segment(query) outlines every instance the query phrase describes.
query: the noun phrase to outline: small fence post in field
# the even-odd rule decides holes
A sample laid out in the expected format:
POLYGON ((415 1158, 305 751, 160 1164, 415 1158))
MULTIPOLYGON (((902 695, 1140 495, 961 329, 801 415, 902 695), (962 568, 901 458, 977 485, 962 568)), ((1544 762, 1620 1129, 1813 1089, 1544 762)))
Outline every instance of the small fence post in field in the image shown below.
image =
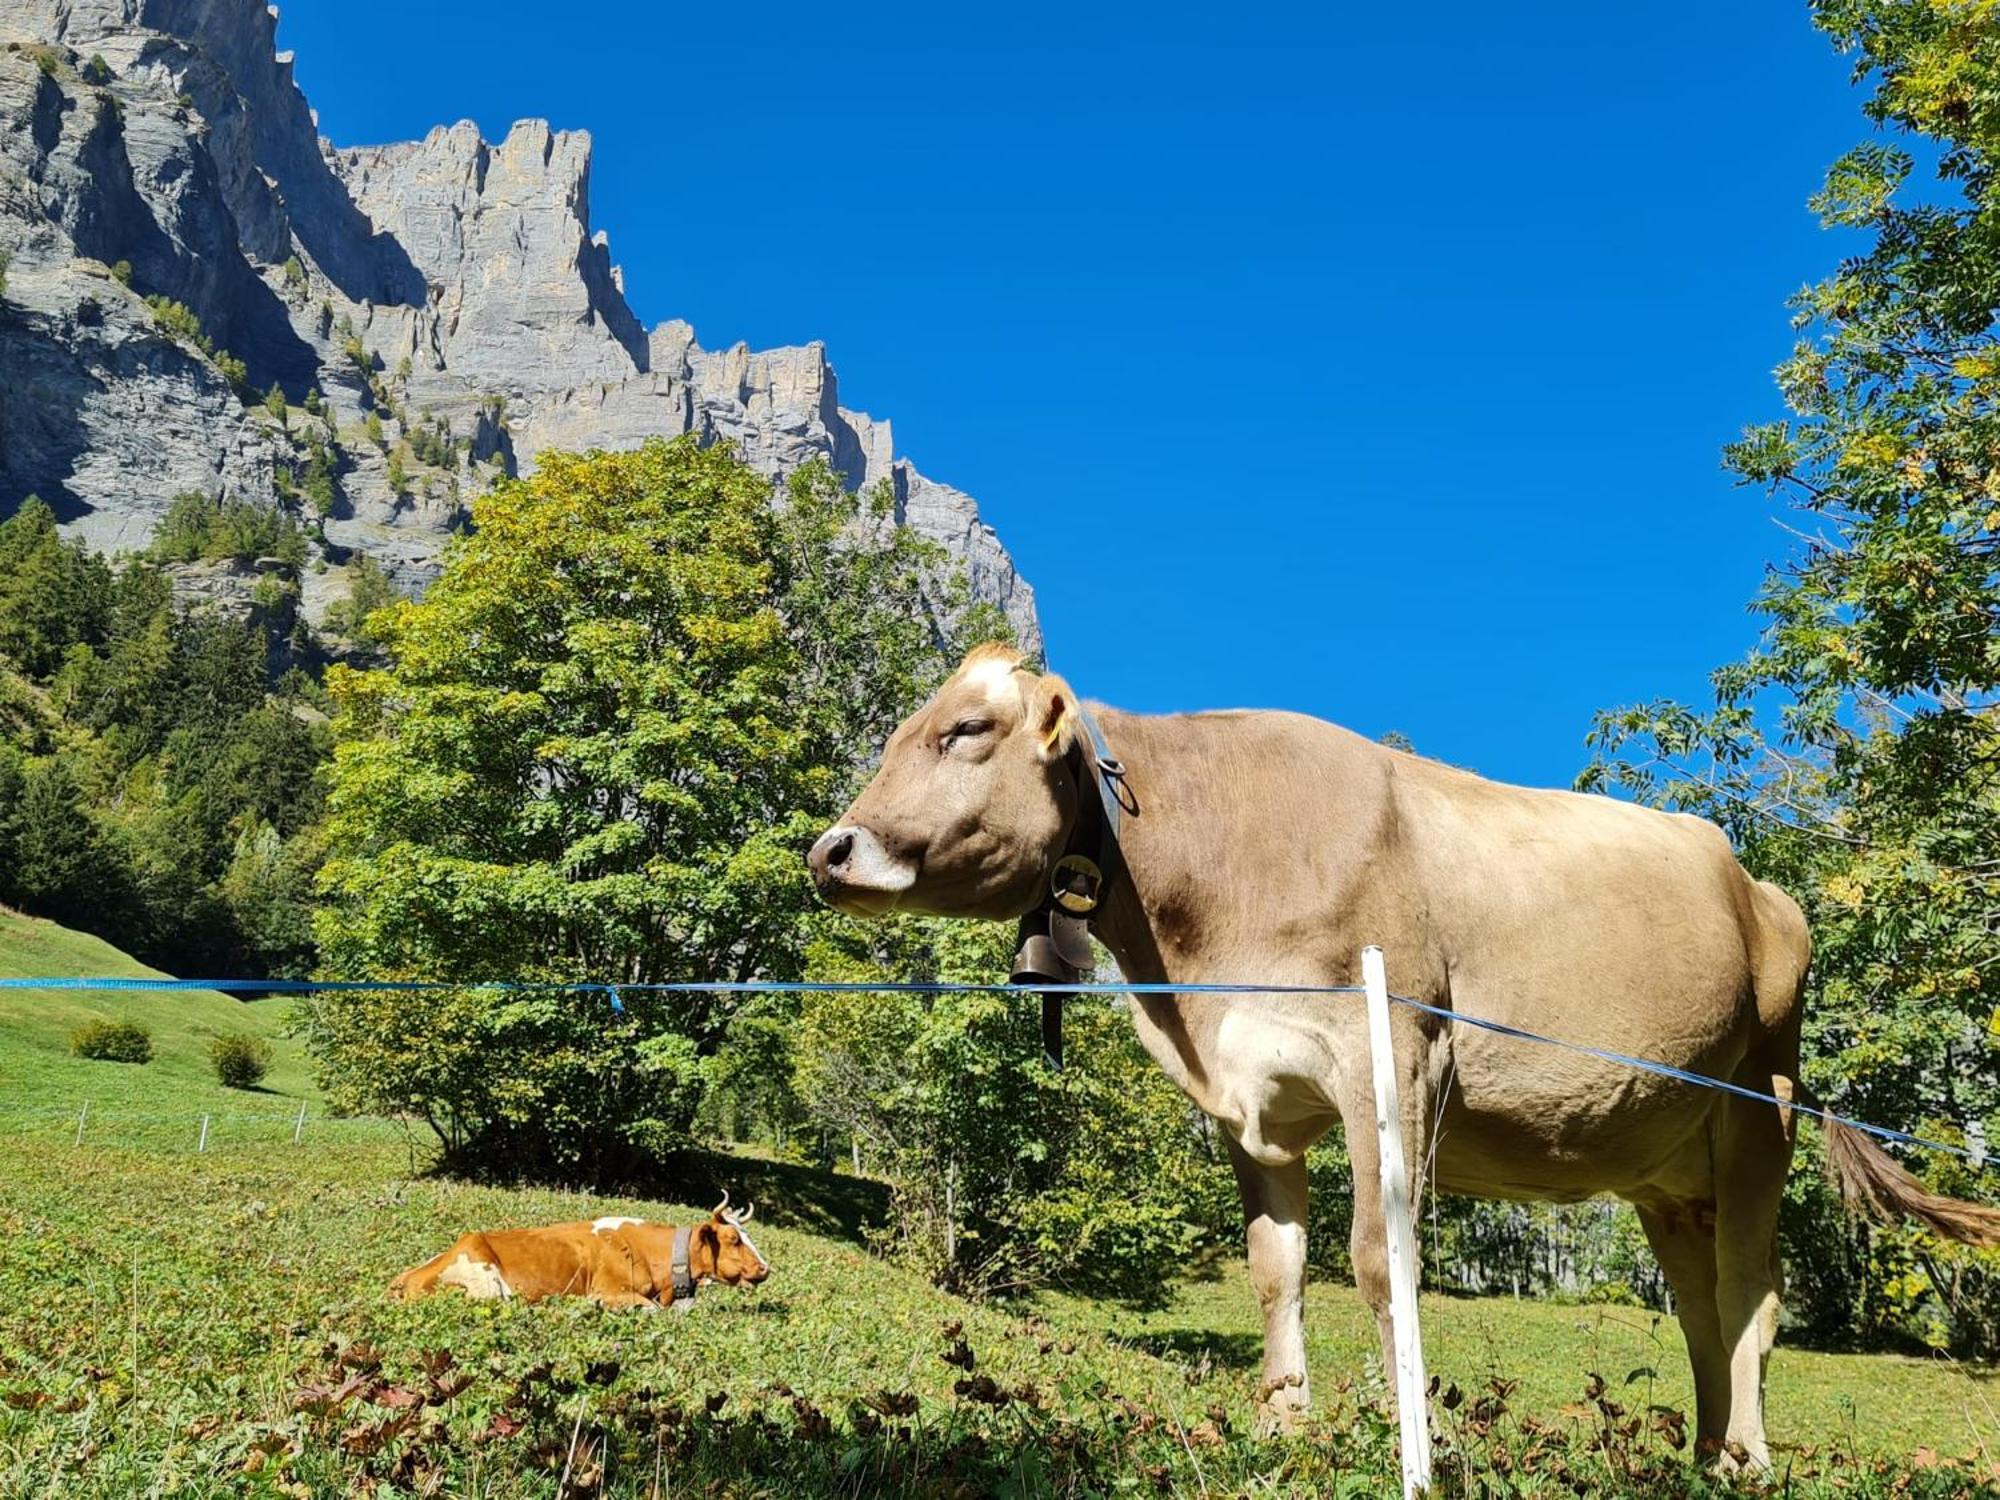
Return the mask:
POLYGON ((1391 1292, 1391 1319, 1395 1356, 1394 1376, 1401 1440, 1404 1500, 1428 1492, 1432 1473, 1427 1383, 1418 1322, 1416 1245, 1393 1047, 1383 950, 1371 945, 1363 950, 1362 963, 1372 1067, 1382 1205, 1391 1292))
POLYGON ((209 1114, 204 1114, 201 1121, 200 1134, 197 1147, 198 1154, 205 1152, 206 1144, 209 1132, 210 1118, 209 1114))
POLYGON ((87 1099, 81 1109, 74 1142, 74 1146, 78 1147, 82 1144, 90 1103, 87 1099))
POLYGON ((302 1102, 299 1109, 292 1138, 292 1144, 296 1146, 301 1143, 303 1128, 305 1122, 307 1105, 302 1102))

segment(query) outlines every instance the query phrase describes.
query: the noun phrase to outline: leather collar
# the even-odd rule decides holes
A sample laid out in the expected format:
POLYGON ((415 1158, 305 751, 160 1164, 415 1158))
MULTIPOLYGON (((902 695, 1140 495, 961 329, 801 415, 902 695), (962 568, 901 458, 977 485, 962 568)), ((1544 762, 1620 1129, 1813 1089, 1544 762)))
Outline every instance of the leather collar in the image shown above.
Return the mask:
POLYGON ((696 1294, 698 1284, 692 1276, 690 1255, 692 1228, 680 1227, 675 1230, 671 1253, 672 1301, 676 1304, 691 1301, 696 1294))
MULTIPOLYGON (((1124 865, 1118 839, 1124 815, 1139 813, 1122 765, 1113 755, 1094 715, 1080 702, 1075 708, 1080 729, 1067 756, 1078 799, 1076 819, 1063 851, 1046 875, 1043 899, 1021 922, 1010 984, 1079 984, 1089 974, 1093 961, 1089 928, 1124 865)), ((1046 1063, 1055 1071, 1062 1069, 1062 993, 1042 992, 1041 1032, 1046 1063)))

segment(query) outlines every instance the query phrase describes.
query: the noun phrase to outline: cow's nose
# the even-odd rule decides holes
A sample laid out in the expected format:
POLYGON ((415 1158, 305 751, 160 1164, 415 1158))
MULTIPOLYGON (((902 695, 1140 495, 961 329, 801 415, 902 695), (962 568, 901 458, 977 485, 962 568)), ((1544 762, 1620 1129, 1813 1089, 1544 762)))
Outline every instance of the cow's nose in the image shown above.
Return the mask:
POLYGON ((809 870, 816 882, 823 885, 831 878, 837 877, 851 856, 854 848, 854 835, 850 829, 834 828, 822 835, 808 855, 809 870))

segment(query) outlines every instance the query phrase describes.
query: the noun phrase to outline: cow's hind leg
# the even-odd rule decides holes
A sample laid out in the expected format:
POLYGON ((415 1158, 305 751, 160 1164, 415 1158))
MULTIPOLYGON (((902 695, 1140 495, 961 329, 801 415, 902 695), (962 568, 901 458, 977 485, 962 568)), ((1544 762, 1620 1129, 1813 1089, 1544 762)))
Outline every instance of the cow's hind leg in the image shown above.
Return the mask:
POLYGON ((1304 1154, 1275 1166, 1256 1160, 1233 1138, 1228 1149, 1245 1211, 1249 1270, 1262 1307, 1264 1326, 1264 1363, 1257 1404, 1257 1428, 1264 1436, 1287 1431, 1309 1410, 1310 1401, 1304 1338, 1304 1303, 1308 1192, 1304 1154))
MULTIPOLYGON (((1731 1096, 1721 1106, 1715 1144, 1717 1304, 1721 1334, 1730 1362, 1730 1403, 1726 1438, 1753 1468, 1769 1464, 1763 1416, 1763 1387, 1766 1364, 1775 1340, 1781 1287, 1776 1244, 1777 1217, 1794 1145, 1791 1111, 1731 1096)), ((1773 1088, 1774 1068, 1745 1068, 1739 1081, 1764 1091, 1773 1088)), ((1796 1076, 1788 1067, 1780 1076, 1796 1076)))
POLYGON ((1717 1261, 1714 1211, 1710 1204, 1635 1204, 1649 1243, 1673 1290, 1676 1312, 1688 1350, 1696 1392, 1696 1429, 1698 1440, 1719 1447, 1727 1435, 1730 1412, 1730 1360, 1722 1335, 1717 1309, 1717 1261))

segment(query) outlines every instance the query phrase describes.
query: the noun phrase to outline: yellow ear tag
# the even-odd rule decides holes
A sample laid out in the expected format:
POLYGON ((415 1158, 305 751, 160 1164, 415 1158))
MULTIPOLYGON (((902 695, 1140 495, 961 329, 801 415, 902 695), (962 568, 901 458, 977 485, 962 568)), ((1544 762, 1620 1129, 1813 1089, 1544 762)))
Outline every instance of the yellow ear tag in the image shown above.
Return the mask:
POLYGON ((1103 877, 1100 867, 1093 861, 1082 854, 1069 854, 1059 860, 1051 875, 1051 894, 1058 906, 1075 915, 1083 915, 1095 910, 1100 903, 1103 877))

